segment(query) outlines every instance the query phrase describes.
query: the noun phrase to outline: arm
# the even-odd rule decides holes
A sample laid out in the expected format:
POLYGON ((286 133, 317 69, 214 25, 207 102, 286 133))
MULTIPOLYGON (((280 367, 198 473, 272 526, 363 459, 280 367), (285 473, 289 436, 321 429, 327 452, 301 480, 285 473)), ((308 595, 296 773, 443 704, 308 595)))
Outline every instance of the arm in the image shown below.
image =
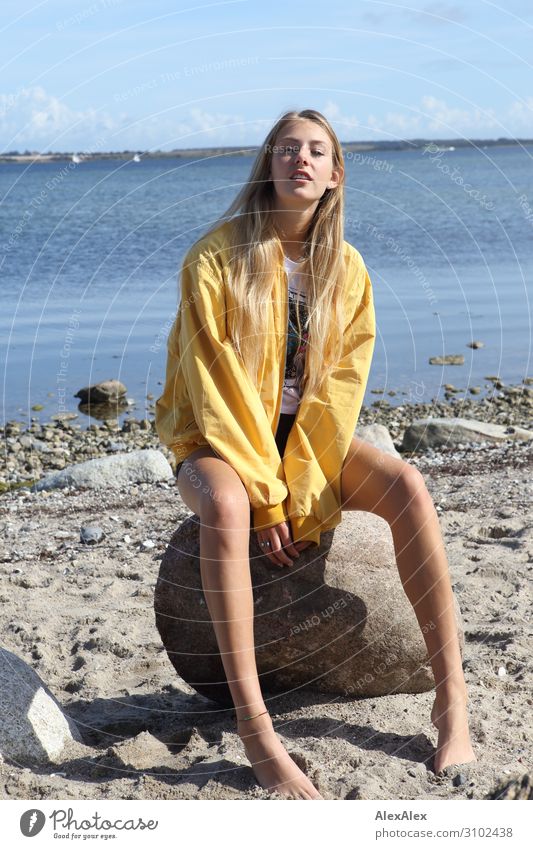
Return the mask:
POLYGON ((341 472, 358 419, 364 396, 372 359, 376 334, 374 306, 371 281, 362 258, 357 252, 350 273, 350 281, 355 293, 349 302, 351 315, 344 330, 343 351, 341 358, 324 382, 319 394, 301 405, 300 413, 287 443, 284 462, 286 480, 289 488, 288 508, 295 540, 303 538, 307 529, 305 516, 320 516, 322 520, 329 523, 339 518, 341 498, 341 472))
POLYGON ((239 476, 247 492, 254 515, 254 530, 275 525, 287 520, 284 502, 288 493, 283 466, 271 427, 258 391, 226 334, 226 318, 224 284, 217 262, 203 253, 188 262, 186 257, 182 269, 178 340, 181 367, 197 425, 215 453, 231 465, 239 476))

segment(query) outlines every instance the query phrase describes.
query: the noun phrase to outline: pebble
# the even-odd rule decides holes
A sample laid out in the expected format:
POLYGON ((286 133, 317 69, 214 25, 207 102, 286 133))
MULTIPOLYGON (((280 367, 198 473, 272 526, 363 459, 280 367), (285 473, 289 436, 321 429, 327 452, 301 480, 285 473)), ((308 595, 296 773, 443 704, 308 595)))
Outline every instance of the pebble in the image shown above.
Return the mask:
POLYGON ((155 544, 152 540, 149 539, 145 540, 141 543, 141 550, 146 551, 151 550, 155 548, 155 544))
POLYGON ((128 447, 125 442, 110 442, 108 446, 108 451, 110 452, 114 452, 125 451, 129 448, 128 447))
MULTIPOLYGON (((86 424, 85 417, 81 418, 82 425, 71 422, 71 418, 79 418, 78 414, 63 413, 50 416, 50 421, 41 421, 42 416, 32 418, 30 425, 14 420, 8 421, 0 431, 5 449, 5 462, 0 474, 0 494, 21 486, 30 486, 50 471, 62 469, 67 465, 120 452, 151 448, 161 450, 169 461, 173 462, 172 454, 158 439, 153 418, 129 418, 120 425, 115 421, 86 424)), ((402 402, 394 407, 383 397, 362 408, 359 419, 359 425, 381 424, 387 427, 397 447, 401 444, 404 432, 414 419, 430 416, 436 419, 460 416, 507 426, 533 427, 533 378, 525 377, 522 384, 505 386, 499 376, 486 376, 482 395, 468 394, 466 398, 445 397, 449 392, 458 391, 452 384, 446 384, 435 398, 423 400, 412 390, 398 392, 402 402)), ((439 468, 448 463, 479 458, 480 468, 486 469, 487 458, 492 463, 502 465, 526 455, 532 449, 509 442, 497 446, 466 444, 463 450, 451 449, 430 453, 417 453, 407 458, 416 465, 420 461, 439 468)), ((40 497, 47 498, 46 490, 40 497)))
POLYGON ((95 545, 104 539, 105 535, 102 529, 97 526, 92 526, 82 526, 80 530, 80 541, 86 545, 95 545))
POLYGON ((500 666, 498 669, 498 676, 500 677, 504 677, 507 675, 507 671, 505 667, 506 666, 500 666))

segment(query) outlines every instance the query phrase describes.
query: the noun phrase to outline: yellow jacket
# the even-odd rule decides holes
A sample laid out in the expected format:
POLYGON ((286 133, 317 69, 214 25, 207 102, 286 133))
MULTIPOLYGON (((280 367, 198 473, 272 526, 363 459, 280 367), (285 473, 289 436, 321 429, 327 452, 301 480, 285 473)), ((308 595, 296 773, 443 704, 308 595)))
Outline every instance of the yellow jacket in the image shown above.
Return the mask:
POLYGON ((275 439, 280 413, 284 374, 288 317, 287 273, 281 263, 273 294, 259 387, 255 386, 226 334, 226 313, 238 307, 224 281, 229 257, 231 222, 226 222, 197 242, 184 257, 181 278, 181 301, 169 336, 165 386, 156 404, 155 423, 160 440, 172 450, 178 463, 201 445, 207 445, 236 470, 249 496, 255 531, 289 521, 294 541, 307 539, 320 543, 320 533, 336 527, 341 520, 341 470, 356 426, 365 391, 375 343, 375 317, 371 282, 359 252, 345 240, 347 317, 342 358, 326 380, 318 397, 301 402, 281 460, 275 439))

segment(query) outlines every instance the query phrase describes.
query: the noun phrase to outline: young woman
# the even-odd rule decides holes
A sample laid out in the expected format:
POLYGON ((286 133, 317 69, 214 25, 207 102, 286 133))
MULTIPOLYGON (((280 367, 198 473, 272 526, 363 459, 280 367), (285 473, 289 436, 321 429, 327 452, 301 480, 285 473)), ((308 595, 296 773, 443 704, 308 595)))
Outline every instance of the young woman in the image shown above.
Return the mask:
POLYGON ((342 510, 364 510, 382 516, 391 526, 400 578, 423 632, 437 688, 431 718, 439 733, 434 769, 475 760, 469 737, 466 691, 454 614, 454 602, 437 514, 421 474, 415 467, 353 436, 364 395, 375 341, 375 320, 371 282, 360 254, 343 239, 343 159, 341 145, 326 118, 314 109, 286 112, 271 129, 256 158, 250 178, 222 218, 189 250, 182 267, 180 309, 169 337, 166 384, 155 410, 159 436, 176 454, 179 495, 200 520, 200 564, 202 583, 237 716, 237 728, 259 784, 291 798, 322 798, 288 754, 274 730, 258 681, 253 636, 253 601, 248 550, 251 524, 267 557, 279 567, 290 566, 306 546, 320 543, 320 533, 339 524, 342 510))

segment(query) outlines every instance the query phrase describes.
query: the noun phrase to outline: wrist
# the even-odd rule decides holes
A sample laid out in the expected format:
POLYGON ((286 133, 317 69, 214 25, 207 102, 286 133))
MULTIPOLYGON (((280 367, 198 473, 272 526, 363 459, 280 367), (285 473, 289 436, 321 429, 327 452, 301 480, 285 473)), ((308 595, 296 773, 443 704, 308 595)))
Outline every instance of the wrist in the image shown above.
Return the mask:
POLYGON ((273 527, 289 520, 286 512, 285 503, 283 502, 277 505, 260 507, 253 509, 253 528, 256 533, 261 530, 265 530, 268 528, 273 527))

